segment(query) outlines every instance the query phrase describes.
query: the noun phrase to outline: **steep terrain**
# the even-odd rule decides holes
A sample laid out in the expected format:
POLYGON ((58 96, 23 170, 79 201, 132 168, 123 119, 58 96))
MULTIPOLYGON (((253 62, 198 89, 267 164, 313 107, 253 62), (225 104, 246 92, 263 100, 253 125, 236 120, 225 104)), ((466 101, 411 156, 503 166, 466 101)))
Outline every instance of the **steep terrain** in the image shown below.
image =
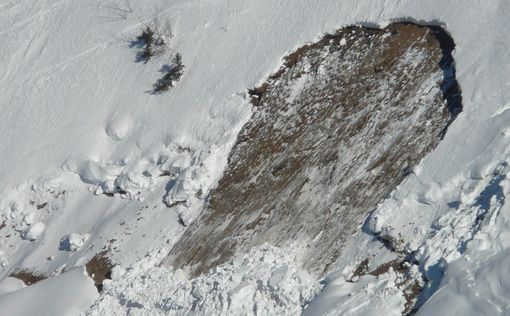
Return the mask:
POLYGON ((448 0, 348 1, 268 0, 0 0, 0 308, 0 315, 241 315, 245 314, 364 315, 399 315, 409 312, 421 315, 508 315, 510 233, 510 168, 510 36, 510 1, 448 0), (437 89, 441 81, 452 82, 453 72, 439 70, 436 59, 422 76, 413 61, 429 61, 440 56, 413 56, 412 50, 429 52, 439 42, 444 66, 455 62, 457 86, 462 87, 462 112, 457 116, 455 84, 437 89), (399 21, 435 26, 410 32, 427 41, 379 30, 399 21), (139 38, 149 26, 162 32, 164 42, 149 56, 139 38), (164 81, 178 53, 183 57, 178 79, 170 90, 154 93, 155 85, 164 81), (390 78, 404 82, 401 96, 387 97, 370 78, 386 78, 389 89, 398 90, 390 78), (380 174, 382 166, 395 176, 384 190, 376 186, 381 203, 363 200, 374 184, 390 181, 380 174), (411 93, 427 96, 419 102, 431 110, 433 126, 415 125, 412 120, 425 120, 411 93), (338 57, 358 53, 362 62, 375 67, 349 69, 343 59, 328 59, 329 52, 338 57), (260 167, 261 196, 237 176, 252 177, 251 169, 260 167), (222 219, 234 238, 225 240, 226 230, 216 226, 206 239, 203 218, 219 225, 222 219), (420 80, 389 64, 377 64, 391 55, 420 80), (240 137, 243 126, 264 139, 240 137), (381 101, 361 109, 358 99, 381 101), (323 154, 338 158, 339 164, 320 159, 323 154), (332 101, 313 93, 316 89, 334 97, 332 101), (407 138, 423 127, 425 137, 407 138), (343 147, 357 151, 350 162, 343 147), (302 185, 304 169, 311 170, 307 184, 302 185), (239 198, 233 195, 237 187, 248 189, 239 198), (379 142, 365 144, 363 132, 379 142), (241 219, 236 219, 227 202, 236 207, 241 219), (439 25, 445 34, 429 37, 439 25), (325 146, 307 144, 315 136, 325 146), (325 107, 312 107, 312 96, 325 107), (276 159, 268 164, 258 164, 261 158, 276 159), (342 192, 346 185, 361 193, 342 192), (392 152, 393 144, 401 148, 402 155, 392 152), (392 40, 401 38, 405 52, 392 40), (312 132, 301 121, 318 126, 312 132), (210 251, 199 249, 200 243, 211 246, 210 251), (405 140, 417 151, 406 151, 405 140), (200 255, 208 260, 195 266, 200 255), (364 139, 349 143, 348 136, 364 139), (350 88, 342 92, 335 82, 350 88), (290 124, 289 133, 278 124, 290 124), (382 164, 368 172, 378 159, 382 164), (378 148, 367 156, 368 147, 378 148), (338 179, 329 184, 329 174, 338 179), (416 83, 421 89, 408 91, 416 83), (261 205, 266 214, 254 210, 261 205), (390 119, 396 124, 383 126, 390 119))
POLYGON ((235 253, 243 253, 266 242, 278 246, 286 246, 292 242, 303 242, 307 249, 302 255, 305 267, 323 275, 336 260, 347 238, 353 234, 366 215, 410 173, 418 162, 437 145, 447 127, 461 110, 460 98, 452 56, 453 42, 441 28, 398 23, 382 29, 347 27, 323 38, 319 42, 301 47, 285 59, 284 66, 260 87, 252 91, 255 109, 251 120, 244 126, 230 155, 227 169, 210 198, 208 209, 185 233, 170 252, 170 264, 182 268, 189 266, 196 275, 230 259, 235 253))

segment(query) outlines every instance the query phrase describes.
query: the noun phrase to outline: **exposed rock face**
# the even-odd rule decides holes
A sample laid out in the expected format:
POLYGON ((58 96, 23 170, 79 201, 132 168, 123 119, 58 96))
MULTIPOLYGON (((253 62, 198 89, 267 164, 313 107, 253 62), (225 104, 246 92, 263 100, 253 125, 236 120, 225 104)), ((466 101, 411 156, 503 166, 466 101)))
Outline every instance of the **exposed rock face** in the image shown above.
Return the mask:
POLYGON ((209 206, 170 252, 168 263, 176 267, 189 267, 195 276, 231 258, 234 253, 247 251, 252 247, 266 242, 279 246, 296 241, 304 243, 309 247, 303 258, 304 266, 317 273, 324 273, 337 258, 345 241, 359 225, 369 211, 401 182, 418 162, 437 145, 448 125, 460 111, 460 93, 454 77, 455 71, 450 53, 454 43, 440 28, 398 23, 381 30, 348 26, 314 44, 305 46, 286 58, 284 66, 261 87, 251 91, 254 96, 254 115, 243 128, 231 153, 225 174, 210 197, 209 206))

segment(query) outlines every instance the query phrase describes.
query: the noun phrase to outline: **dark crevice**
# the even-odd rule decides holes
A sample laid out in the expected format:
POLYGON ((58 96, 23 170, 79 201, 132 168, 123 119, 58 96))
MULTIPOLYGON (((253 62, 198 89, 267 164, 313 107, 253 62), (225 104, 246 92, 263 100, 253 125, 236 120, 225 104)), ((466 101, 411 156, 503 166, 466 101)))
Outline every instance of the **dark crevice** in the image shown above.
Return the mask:
POLYGON ((455 44, 453 39, 441 26, 429 26, 429 28, 440 45, 442 57, 439 63, 440 66, 443 71, 443 81, 441 85, 441 90, 443 94, 443 100, 445 100, 450 115, 450 119, 440 134, 440 138, 443 139, 448 128, 451 124, 463 110, 462 101, 462 95, 460 86, 456 79, 456 71, 455 62, 452 55, 455 48, 455 44))

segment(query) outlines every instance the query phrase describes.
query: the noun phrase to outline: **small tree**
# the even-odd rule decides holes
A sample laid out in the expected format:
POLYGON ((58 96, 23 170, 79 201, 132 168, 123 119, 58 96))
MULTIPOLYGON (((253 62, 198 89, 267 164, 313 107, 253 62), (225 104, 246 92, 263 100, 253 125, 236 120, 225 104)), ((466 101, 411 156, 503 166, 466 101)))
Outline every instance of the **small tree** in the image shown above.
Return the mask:
POLYGON ((141 35, 137 36, 137 41, 145 43, 143 44, 145 45, 152 45, 152 44, 154 40, 154 32, 148 25, 144 31, 143 31, 141 35))
POLYGON ((154 18, 153 21, 147 24, 146 25, 141 34, 137 36, 135 40, 131 42, 131 47, 142 47, 143 51, 139 52, 137 55, 137 61, 142 61, 146 63, 154 56, 163 54, 168 47, 168 43, 173 36, 171 25, 169 21, 161 22, 156 18, 154 18))
POLYGON ((153 85, 154 93, 158 94, 164 91, 168 91, 181 77, 183 73, 184 66, 182 62, 182 57, 178 52, 172 60, 172 66, 167 69, 163 78, 159 79, 158 82, 153 85))
POLYGON ((145 64, 146 63, 150 60, 150 58, 154 56, 153 46, 154 42, 154 32, 148 25, 145 30, 136 38, 138 42, 142 43, 144 49, 140 56, 140 60, 143 60, 145 64))

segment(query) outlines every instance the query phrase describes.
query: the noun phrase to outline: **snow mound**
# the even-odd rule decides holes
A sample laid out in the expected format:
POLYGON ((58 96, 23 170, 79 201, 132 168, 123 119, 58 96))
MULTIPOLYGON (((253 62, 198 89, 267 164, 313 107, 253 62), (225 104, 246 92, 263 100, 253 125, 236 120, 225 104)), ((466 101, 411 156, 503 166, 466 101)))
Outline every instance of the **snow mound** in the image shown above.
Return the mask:
POLYGON ((508 303, 508 293, 510 293, 510 250, 507 250, 497 253, 487 251, 478 253, 476 256, 471 257, 469 256, 452 261, 448 266, 443 280, 435 295, 421 308, 418 315, 508 315, 510 312, 510 307, 508 303))
POLYGON ((22 280, 12 277, 8 277, 0 281, 0 296, 9 293, 16 291, 25 287, 26 286, 23 282, 22 280))
POLYGON ((74 270, 55 277, 44 280, 35 284, 0 296, 0 314, 5 315, 16 316, 37 315, 41 316, 68 315, 73 316, 85 311, 90 304, 99 296, 91 280, 82 270, 74 270))
POLYGON ((405 301, 401 291, 397 289, 395 285, 397 276, 392 270, 379 276, 365 275, 354 282, 345 280, 344 277, 338 277, 328 282, 324 289, 303 312, 303 316, 325 315, 377 315, 377 314, 390 316, 395 315, 401 315, 404 310, 405 301))

